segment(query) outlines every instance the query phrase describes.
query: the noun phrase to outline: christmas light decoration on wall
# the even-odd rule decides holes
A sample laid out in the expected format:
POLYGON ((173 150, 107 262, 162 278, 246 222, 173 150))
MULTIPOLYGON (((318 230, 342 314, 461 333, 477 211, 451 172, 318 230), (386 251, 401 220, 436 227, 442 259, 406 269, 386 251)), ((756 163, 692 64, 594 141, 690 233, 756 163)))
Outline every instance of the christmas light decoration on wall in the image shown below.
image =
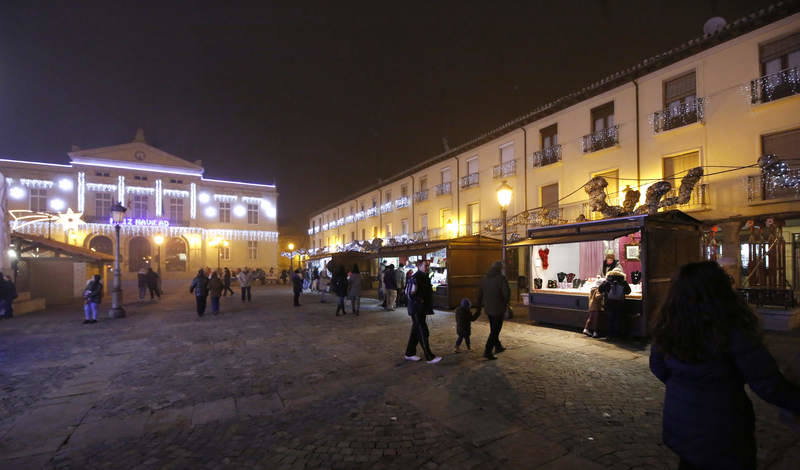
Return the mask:
POLYGON ((214 206, 209 206, 204 209, 204 215, 209 218, 213 218, 217 216, 217 210, 214 206))
POLYGON ((768 154, 759 158, 758 163, 762 173, 762 181, 765 186, 772 191, 786 189, 800 190, 800 170, 793 170, 790 165, 773 154, 768 154))
POLYGON ((85 191, 86 187, 85 180, 85 172, 78 172, 78 210, 82 213, 85 209, 85 191))
POLYGON ((118 177, 118 183, 117 187, 118 195, 118 201, 122 204, 126 203, 125 202, 125 177, 121 175, 119 176, 118 177))
POLYGON ((213 198, 216 201, 229 202, 233 202, 238 200, 238 196, 234 195, 226 194, 214 194, 213 198))
POLYGON ((163 200, 162 191, 162 180, 158 178, 155 182, 155 202, 156 216, 159 217, 162 215, 162 198, 163 200))
POLYGON ((86 183, 86 187, 89 191, 100 192, 113 192, 117 190, 117 186, 113 184, 91 183, 86 183))
POLYGON ((156 192, 155 188, 151 187, 133 186, 129 186, 125 189, 128 193, 139 194, 151 194, 156 192))
POLYGON ((247 209, 242 205, 238 205, 234 206, 233 211, 234 215, 238 217, 243 217, 247 215, 247 209))
POLYGON ((63 178, 59 180, 58 185, 59 189, 63 191, 70 191, 73 189, 74 185, 72 180, 67 178, 63 178))
POLYGON ((196 216, 197 209, 196 204, 198 198, 196 196, 196 183, 190 183, 190 218, 195 220, 196 216))
POLYGON ((163 189, 162 192, 165 197, 182 198, 188 198, 190 194, 189 191, 184 190, 170 189, 163 189))
POLYGON ((41 189, 51 189, 54 185, 53 181, 44 180, 36 179, 20 178, 20 184, 26 187, 41 189))
POLYGON ((210 198, 209 194, 205 192, 202 192, 198 194, 197 199, 200 203, 205 204, 209 202, 210 198))
POLYGON ((49 201, 49 207, 55 211, 59 211, 63 210, 66 206, 66 204, 64 200, 59 198, 54 198, 49 201))
POLYGON ((259 205, 265 202, 265 200, 264 199, 259 197, 243 196, 241 199, 242 202, 248 204, 259 204, 259 205))
MULTIPOLYGON (((159 234, 170 237, 186 236, 190 240, 200 237, 210 239, 220 236, 228 240, 247 241, 278 241, 279 232, 275 231, 229 230, 206 229, 195 227, 166 226, 158 225, 120 225, 121 234, 127 236, 153 236, 159 234)), ((14 220, 20 225, 14 226, 15 231, 32 234, 45 233, 48 229, 48 223, 40 220, 50 220, 55 221, 59 220, 59 216, 53 216, 49 219, 42 219, 43 216, 39 216, 39 221, 29 223, 23 226, 21 222, 25 219, 21 216, 14 220)), ((114 233, 115 224, 99 223, 83 223, 81 228, 91 233, 97 234, 110 235, 114 233)), ((23 211, 29 213, 32 211, 23 211)))
POLYGON ((9 192, 9 196, 13 199, 18 200, 20 200, 24 198, 26 194, 26 192, 22 187, 18 186, 15 186, 10 188, 9 192))

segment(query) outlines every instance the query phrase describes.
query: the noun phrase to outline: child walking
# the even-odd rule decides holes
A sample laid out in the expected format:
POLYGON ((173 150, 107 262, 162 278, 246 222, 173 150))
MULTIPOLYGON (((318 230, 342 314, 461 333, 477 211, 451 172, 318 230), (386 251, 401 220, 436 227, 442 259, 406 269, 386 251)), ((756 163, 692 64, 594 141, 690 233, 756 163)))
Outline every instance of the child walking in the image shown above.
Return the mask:
POLYGON ((462 340, 464 341, 468 350, 471 350, 470 340, 471 330, 471 322, 477 319, 478 314, 473 314, 471 310, 471 301, 467 298, 463 298, 461 301, 460 306, 456 308, 455 313, 458 338, 455 345, 455 352, 459 353, 462 340))

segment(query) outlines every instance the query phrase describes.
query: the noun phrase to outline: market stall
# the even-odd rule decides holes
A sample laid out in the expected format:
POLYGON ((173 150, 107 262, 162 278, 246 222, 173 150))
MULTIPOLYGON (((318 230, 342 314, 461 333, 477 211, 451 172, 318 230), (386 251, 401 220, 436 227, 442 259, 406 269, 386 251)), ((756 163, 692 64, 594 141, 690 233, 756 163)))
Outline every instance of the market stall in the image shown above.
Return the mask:
POLYGON ((670 211, 652 215, 638 215, 588 222, 533 228, 529 230, 527 239, 508 246, 528 247, 531 261, 529 304, 529 318, 537 322, 582 328, 587 316, 590 290, 604 279, 603 263, 613 255, 616 266, 623 271, 632 291, 625 299, 625 308, 630 321, 630 333, 635 336, 646 336, 648 316, 660 305, 666 295, 672 273, 683 264, 701 260, 701 242, 702 234, 699 221, 679 211, 670 211))
MULTIPOLYGON (((346 252, 326 253, 309 257, 306 261, 308 269, 317 268, 321 270, 327 268, 330 270, 334 267, 340 265, 344 266, 347 272, 351 271, 354 265, 358 265, 362 280, 362 290, 367 290, 372 288, 371 278, 376 275, 373 265, 377 254, 353 251, 344 251, 346 252)), ((329 274, 333 274, 332 270, 329 274)))
POLYGON ((381 247, 378 251, 378 261, 387 259, 387 264, 393 264, 397 267, 403 266, 404 272, 416 271, 415 262, 419 260, 429 261, 431 279, 434 289, 434 306, 438 308, 455 308, 463 297, 467 297, 474 303, 477 299, 478 287, 481 279, 486 273, 493 262, 501 259, 501 242, 496 239, 479 235, 471 235, 447 240, 423 241, 406 244, 381 247))

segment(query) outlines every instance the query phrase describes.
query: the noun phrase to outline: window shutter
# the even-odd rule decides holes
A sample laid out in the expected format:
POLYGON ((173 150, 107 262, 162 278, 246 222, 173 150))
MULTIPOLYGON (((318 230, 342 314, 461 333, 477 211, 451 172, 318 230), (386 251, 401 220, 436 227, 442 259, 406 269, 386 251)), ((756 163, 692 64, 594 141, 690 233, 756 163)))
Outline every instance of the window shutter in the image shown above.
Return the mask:
POLYGON ((687 96, 696 94, 696 76, 694 71, 690 73, 665 82, 664 100, 667 104, 687 96))
POLYGON ((501 163, 505 163, 509 161, 514 160, 514 146, 512 145, 508 145, 500 149, 501 153, 501 163))
POLYGON ((542 197, 541 206, 545 208, 557 208, 559 196, 558 195, 559 190, 558 183, 557 183, 541 187, 541 193, 542 197))
POLYGON ((800 33, 796 33, 778 40, 761 45, 759 48, 760 61, 764 63, 795 51, 800 50, 800 33))

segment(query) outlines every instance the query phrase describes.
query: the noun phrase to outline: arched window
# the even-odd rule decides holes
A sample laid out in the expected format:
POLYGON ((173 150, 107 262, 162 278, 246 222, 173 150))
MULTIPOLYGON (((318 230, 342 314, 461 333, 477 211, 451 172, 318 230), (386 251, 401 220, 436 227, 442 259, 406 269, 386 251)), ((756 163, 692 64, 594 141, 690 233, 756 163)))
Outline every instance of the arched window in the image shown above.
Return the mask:
POLYGON ((129 272, 136 272, 143 268, 147 269, 150 265, 151 255, 151 246, 149 240, 143 237, 134 237, 129 242, 129 272))
POLYGON ((89 249, 96 252, 108 254, 113 256, 113 243, 111 239, 105 236, 100 235, 92 238, 89 244, 89 249))
POLYGON ((165 250, 166 251, 165 266, 166 271, 171 272, 185 272, 187 265, 187 246, 185 241, 181 238, 170 238, 166 243, 165 250))

